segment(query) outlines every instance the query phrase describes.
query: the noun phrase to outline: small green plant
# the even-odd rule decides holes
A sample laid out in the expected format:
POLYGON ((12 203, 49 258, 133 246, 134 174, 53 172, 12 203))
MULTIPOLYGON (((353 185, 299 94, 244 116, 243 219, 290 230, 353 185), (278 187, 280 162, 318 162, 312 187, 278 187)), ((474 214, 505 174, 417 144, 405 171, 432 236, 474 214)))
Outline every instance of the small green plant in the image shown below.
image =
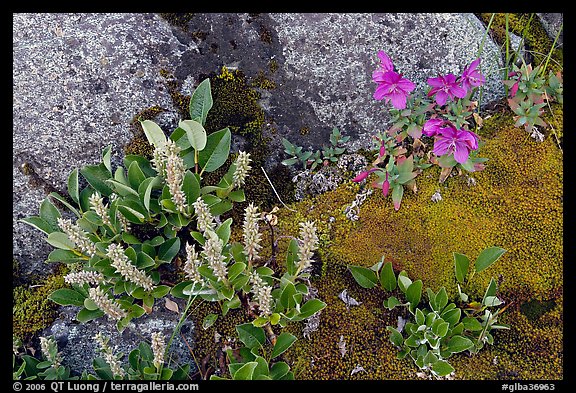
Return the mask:
MULTIPOLYGON (((195 204, 203 204, 215 217, 232 209, 232 203, 244 201, 243 184, 250 168, 249 154, 241 152, 217 185, 202 186, 203 174, 219 169, 229 156, 231 134, 227 128, 207 135, 204 125, 212 103, 209 78, 198 86, 190 100, 190 120, 182 120, 168 139, 157 123, 147 120, 141 122, 146 138, 155 147, 152 161, 138 155, 127 155, 123 161, 124 165, 112 170, 110 146, 103 151, 101 163, 73 170, 68 179, 68 197, 53 192, 41 203, 39 215, 20 220, 47 234, 47 243, 56 248, 48 256, 48 262, 62 262, 70 265, 72 271, 64 279, 72 287, 56 290, 48 298, 61 305, 71 305, 83 307, 76 316, 81 323, 106 315, 117 322, 118 329, 122 330, 133 319, 150 312, 156 300, 168 294, 171 288, 161 283, 160 273, 162 265, 171 263, 180 251, 181 243, 180 236, 186 234, 194 224, 195 204), (54 203, 68 207, 66 219, 54 203), (86 181, 86 186, 81 189, 81 175, 86 181)), ((230 220, 220 226, 229 229, 230 220)))
POLYGON ((561 73, 554 74, 550 71, 547 79, 542 73, 542 69, 540 65, 533 68, 531 64, 526 65, 524 62, 521 67, 513 65, 513 71, 508 74, 509 78, 503 82, 509 90, 510 97, 507 101, 515 116, 515 127, 524 127, 535 140, 543 141, 544 135, 538 131, 537 126, 544 128, 548 128, 548 124, 540 117, 544 114, 544 109, 546 106, 550 107, 550 102, 553 101, 563 104, 563 82, 561 73))
POLYGON ((327 165, 338 161, 338 156, 342 155, 346 150, 343 144, 349 140, 350 136, 343 137, 338 128, 333 128, 330 138, 330 146, 323 146, 322 150, 310 151, 303 151, 302 147, 294 145, 285 138, 281 139, 285 149, 285 153, 292 157, 282 161, 282 164, 289 166, 300 163, 304 170, 309 169, 313 171, 320 165, 327 165))
MULTIPOLYGON (((275 338, 274 343, 270 346, 263 328, 257 327, 250 323, 247 323, 236 326, 236 330, 243 346, 227 349, 226 353, 228 361, 228 369, 232 380, 293 380, 294 376, 288 364, 283 361, 277 361, 271 364, 272 360, 277 358, 285 352, 296 341, 296 337, 289 333, 284 332, 275 338)), ((210 380, 223 380, 230 379, 221 376, 211 375, 210 380)))
MULTIPOLYGON (((62 365, 63 358, 60 352, 59 354, 57 344, 53 337, 40 337, 41 360, 27 354, 13 353, 13 380, 17 380, 21 379, 28 380, 75 380, 79 378, 70 375, 70 367, 62 365)), ((15 350, 22 344, 14 345, 15 350)))
POLYGON ((152 334, 151 345, 144 341, 139 344, 138 348, 131 351, 128 357, 128 367, 123 367, 120 360, 124 354, 114 354, 108 344, 109 338, 99 333, 94 338, 100 347, 101 357, 96 357, 93 361, 93 367, 97 375, 95 375, 84 372, 82 376, 83 380, 95 380, 99 379, 106 380, 182 380, 187 379, 190 369, 190 365, 179 366, 174 370, 165 365, 165 360, 166 347, 161 333, 156 332, 152 334))
POLYGON ((469 302, 468 295, 461 290, 460 284, 467 285, 475 274, 484 270, 501 257, 505 250, 498 247, 489 247, 482 251, 473 263, 463 254, 454 253, 455 275, 458 282, 459 303, 451 302, 444 286, 437 293, 429 288, 425 289, 429 301, 421 303, 423 284, 421 280, 412 281, 403 270, 396 277, 391 262, 384 263, 384 258, 379 262, 370 268, 352 265, 348 267, 357 283, 365 288, 373 288, 379 285, 385 291, 394 291, 399 297, 391 296, 383 301, 384 308, 391 310, 398 306, 407 308, 412 318, 405 325, 403 329, 387 326, 392 344, 398 348, 398 359, 409 358, 422 370, 428 371, 435 377, 444 377, 455 371, 447 360, 454 354, 467 351, 473 354, 482 349, 485 344, 493 344, 494 340, 491 331, 498 329, 509 329, 508 325, 498 324, 498 318, 506 307, 499 308, 503 303, 497 296, 497 282, 492 278, 481 301, 469 302), (406 338, 402 332, 406 332, 406 338))

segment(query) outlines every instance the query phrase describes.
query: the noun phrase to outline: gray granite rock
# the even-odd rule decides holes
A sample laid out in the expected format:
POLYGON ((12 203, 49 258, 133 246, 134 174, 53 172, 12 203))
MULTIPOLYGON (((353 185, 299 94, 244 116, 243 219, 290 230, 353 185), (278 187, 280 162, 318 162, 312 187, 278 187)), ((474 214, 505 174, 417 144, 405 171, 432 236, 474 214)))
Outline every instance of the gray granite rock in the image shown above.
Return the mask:
POLYGON ((99 162, 102 148, 112 144, 115 164, 121 159, 122 148, 131 138, 129 124, 133 116, 144 109, 154 105, 171 108, 171 101, 158 72, 160 68, 177 61, 184 48, 171 33, 170 27, 155 14, 13 14, 13 256, 19 261, 22 274, 27 275, 41 273, 47 269, 43 262, 51 249, 44 243, 44 234, 16 220, 31 215, 37 215, 40 203, 52 186, 63 194, 68 174, 75 168, 99 162), (22 165, 34 170, 47 187, 43 187, 29 183, 30 178, 23 174, 22 165))
MULTIPOLYGON (((115 354, 121 354, 125 355, 120 359, 125 369, 129 367, 128 356, 131 351, 137 348, 141 341, 150 343, 152 333, 157 332, 163 334, 166 346, 178 322, 179 315, 160 306, 155 306, 153 312, 131 322, 123 332, 118 332, 115 323, 104 317, 96 320, 81 324, 74 321, 78 307, 69 306, 63 307, 59 318, 48 328, 44 330, 42 336, 53 336, 63 357, 63 364, 70 367, 73 374, 80 375, 85 369, 88 373, 95 374, 92 364, 93 358, 101 356, 100 349, 94 338, 98 332, 110 338, 109 345, 115 354)), ((165 358, 167 364, 174 370, 180 365, 190 364, 190 374, 195 374, 196 367, 190 349, 194 347, 194 324, 190 321, 186 321, 181 326, 180 333, 175 336, 165 358)))
MULTIPOLYGON (((563 13, 537 13, 538 16, 549 37, 554 40, 560 29, 563 24, 563 13)), ((563 45, 563 29, 560 33, 557 43, 559 45, 563 45)))

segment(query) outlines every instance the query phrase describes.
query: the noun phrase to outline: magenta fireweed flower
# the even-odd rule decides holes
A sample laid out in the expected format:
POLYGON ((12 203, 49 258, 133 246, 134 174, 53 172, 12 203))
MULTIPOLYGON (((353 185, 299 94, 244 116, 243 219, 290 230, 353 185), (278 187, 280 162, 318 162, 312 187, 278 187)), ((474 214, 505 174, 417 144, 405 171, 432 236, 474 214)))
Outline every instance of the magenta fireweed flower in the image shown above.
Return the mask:
POLYGON ((385 198, 388 194, 390 186, 390 184, 388 180, 388 174, 386 171, 386 175, 385 182, 384 180, 382 187, 382 191, 385 198))
POLYGON ((397 109, 406 109, 406 101, 409 93, 415 89, 416 85, 407 79, 402 77, 402 75, 393 71, 381 72, 376 71, 373 75, 373 82, 379 83, 373 96, 377 100, 385 99, 386 104, 391 101, 393 106, 397 109))
POLYGON ((465 68, 463 72, 460 80, 463 88, 465 88, 467 92, 471 91, 475 87, 481 86, 485 81, 485 77, 476 69, 480 62, 480 58, 475 59, 469 66, 465 68))
POLYGON ((438 156, 442 156, 446 154, 453 154, 455 161, 461 164, 467 161, 470 151, 478 149, 478 136, 470 131, 462 129, 457 129, 453 126, 449 126, 441 129, 434 144, 433 152, 438 156))
POLYGON ((355 182, 360 182, 366 179, 370 173, 371 173, 377 170, 377 168, 373 168, 369 170, 362 172, 355 177, 352 181, 355 182))
POLYGON ((392 61, 390 58, 384 51, 380 50, 377 55, 381 62, 381 68, 383 72, 393 71, 394 70, 394 66, 392 61))
POLYGON ((427 82, 432 88, 428 95, 429 97, 435 95, 436 95, 435 99, 437 104, 443 106, 446 102, 448 98, 454 100, 454 97, 463 98, 465 97, 467 93, 466 89, 458 85, 456 80, 456 76, 452 74, 448 74, 444 76, 441 75, 435 78, 428 78, 427 82))
POLYGON ((433 119, 429 119, 424 125, 422 131, 423 134, 430 137, 437 135, 440 131, 441 128, 444 124, 444 119, 435 118, 433 119))

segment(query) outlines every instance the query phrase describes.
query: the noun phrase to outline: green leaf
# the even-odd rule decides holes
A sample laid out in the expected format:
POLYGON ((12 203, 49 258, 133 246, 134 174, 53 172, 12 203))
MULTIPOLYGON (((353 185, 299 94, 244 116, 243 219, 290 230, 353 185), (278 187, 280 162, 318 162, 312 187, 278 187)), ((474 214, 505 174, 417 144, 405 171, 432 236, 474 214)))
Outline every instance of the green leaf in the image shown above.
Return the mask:
POLYGON ((199 152, 199 165, 203 172, 213 172, 224 164, 228 158, 231 140, 231 131, 226 127, 225 129, 212 133, 207 137, 207 141, 205 149, 199 152))
POLYGON ((111 179, 111 175, 103 163, 102 163, 98 165, 88 165, 82 168, 80 172, 92 187, 103 195, 105 196, 109 196, 114 192, 106 183, 107 180, 111 179))
POLYGON ((238 333, 240 341, 250 349, 256 348, 264 345, 266 341, 265 331, 262 328, 253 326, 252 323, 244 323, 246 324, 237 325, 236 329, 238 333))
POLYGON ((462 352, 471 348, 474 346, 473 342, 469 339, 459 335, 455 335, 448 341, 447 345, 447 349, 452 353, 457 353, 462 352))
POLYGON ((180 283, 179 283, 172 288, 170 292, 171 295, 178 298, 188 298, 188 295, 183 294, 183 290, 193 282, 190 281, 184 281, 180 283))
POLYGON ((61 249, 74 250, 76 245, 69 239, 67 235, 61 232, 53 232, 48 235, 46 240, 49 244, 53 246, 61 249))
POLYGON ((466 278, 468 271, 470 262, 468 257, 466 255, 457 253, 453 253, 454 260, 455 266, 455 274, 457 279, 459 283, 463 284, 466 278))
POLYGON ((291 334, 286 332, 282 332, 278 337, 277 335, 277 340, 275 345, 272 351, 271 358, 272 359, 280 355, 286 351, 296 340, 295 336, 291 334))
POLYGON ((58 209, 50 202, 48 198, 47 198, 42 201, 40 208, 40 216, 49 226, 52 229, 51 232, 58 231, 60 230, 57 222, 58 218, 61 218, 61 215, 58 209))
POLYGON ((482 303, 486 305, 486 298, 496 296, 497 290, 497 284, 493 277, 491 280, 489 284, 483 297, 482 303))
POLYGON ((137 190, 138 190, 140 185, 146 178, 145 174, 143 172, 140 168, 140 167, 138 163, 139 162, 133 161, 130 165, 128 169, 128 180, 130 185, 132 189, 137 190))
POLYGON ((359 266, 349 265, 348 268, 351 272, 354 278, 359 285, 365 288, 372 288, 377 285, 378 279, 374 271, 371 270, 371 269, 359 266))
POLYGON ((195 120, 180 120, 178 127, 183 129, 186 133, 188 139, 192 148, 198 151, 202 151, 206 147, 207 139, 207 134, 202 124, 195 120))
POLYGON ((296 263, 295 263, 298 257, 298 253, 299 249, 298 243, 296 239, 292 239, 289 244, 286 257, 286 262, 287 270, 288 274, 293 275, 296 273, 297 268, 296 263))
POLYGON ((195 120, 203 125, 205 125, 208 113, 212 106, 213 102, 211 91, 210 79, 207 78, 199 84, 192 94, 190 100, 189 108, 189 112, 191 119, 195 120))
POLYGON ((440 312, 445 308, 448 302, 448 296, 445 287, 442 287, 439 291, 435 298, 435 303, 436 307, 435 311, 440 312))
POLYGON ((399 273, 398 278, 398 285, 400 289, 405 294, 408 288, 412 283, 412 279, 408 278, 405 271, 403 271, 399 273))
POLYGON ((447 361, 443 360, 439 360, 432 364, 432 370, 436 375, 440 376, 444 376, 448 375, 454 371, 454 369, 447 361))
POLYGON ((270 377, 274 380, 278 380, 287 374, 290 370, 290 368, 288 364, 282 361, 280 362, 274 363, 270 369, 270 377))
POLYGON ((233 206, 231 202, 227 200, 224 200, 210 207, 210 211, 213 216, 219 216, 227 212, 232 209, 233 206))
POLYGON ((223 222, 215 231, 218 236, 222 241, 224 245, 228 243, 230 236, 231 232, 230 228, 233 220, 232 218, 229 218, 223 222))
POLYGON ((467 330, 472 331, 480 331, 483 329, 482 325, 476 318, 470 317, 466 317, 462 319, 462 323, 464 324, 464 328, 467 330))
POLYGON ((76 209, 76 207, 71 205, 66 199, 57 193, 52 191, 49 195, 50 197, 55 199, 64 205, 73 213, 79 218, 81 216, 80 212, 76 209))
POLYGON ((400 209, 401 201, 403 196, 404 190, 403 186, 399 184, 398 184, 392 188, 392 198, 394 206, 394 208, 396 211, 400 209))
POLYGON ((53 291, 47 298, 51 300, 60 305, 66 305, 83 306, 85 297, 77 291, 71 289, 63 288, 53 291))
POLYGON ((294 295, 296 294, 296 290, 294 284, 290 282, 287 282, 284 286, 281 292, 280 299, 280 304, 284 307, 288 309, 295 307, 295 306, 296 300, 295 302, 294 295))
POLYGON ((494 247, 489 247, 483 250, 478 257, 475 262, 475 266, 476 272, 480 272, 484 270, 501 257, 506 251, 505 249, 499 247, 493 246, 494 247))
POLYGON ((145 135, 149 143, 156 147, 161 147, 165 145, 167 141, 166 136, 160 127, 154 122, 150 120, 145 120, 140 123, 143 129, 145 135))
POLYGON ((402 304, 401 303, 396 297, 392 296, 389 298, 384 300, 383 302, 383 306, 390 310, 391 310, 397 306, 402 304))
POLYGON ((213 325, 216 321, 219 315, 211 313, 207 315, 206 315, 204 319, 203 318, 202 326, 204 330, 206 330, 213 325))
POLYGON ((448 311, 444 311, 441 316, 443 320, 449 323, 451 327, 456 325, 460 319, 461 314, 461 310, 459 308, 455 308, 448 311))
POLYGON ((425 317, 422 311, 418 308, 416 308, 415 317, 416 323, 419 325, 424 325, 425 323, 425 317))
POLYGON ((246 199, 245 195, 244 190, 240 189, 238 190, 231 191, 229 195, 228 194, 229 199, 233 201, 234 202, 244 202, 246 199))
POLYGON ((23 222, 43 232, 48 235, 53 232, 52 228, 45 220, 40 217, 36 216, 31 216, 19 220, 17 221, 23 222))
POLYGON ((443 321, 439 319, 434 322, 432 329, 433 333, 440 337, 445 337, 448 332, 450 325, 448 322, 443 321))
POLYGON ((200 184, 196 176, 189 170, 187 170, 184 177, 183 184, 183 190, 186 196, 186 200, 188 205, 190 206, 197 200, 200 195, 200 184))
POLYGON ((53 249, 48 256, 47 261, 52 262, 75 263, 87 260, 74 252, 70 250, 58 249, 53 249))
POLYGON ((109 172, 112 174, 111 161, 111 146, 109 145, 103 150, 102 155, 102 162, 109 172))
POLYGON ((76 318, 79 322, 83 323, 102 317, 104 314, 104 312, 100 310, 94 310, 92 311, 85 308, 83 308, 77 313, 76 318))
POLYGON ((123 200, 122 204, 118 204, 117 208, 127 220, 133 223, 140 224, 144 222, 146 215, 145 208, 141 207, 138 202, 131 200, 123 200))
POLYGON ((167 295, 170 290, 170 287, 166 285, 158 285, 151 291, 151 295, 155 298, 161 298, 167 295))
POLYGON ((158 259, 163 260, 161 261, 171 262, 172 260, 177 254, 180 249, 180 237, 176 237, 171 239, 166 240, 160 247, 158 253, 158 259))
POLYGON ((326 307, 326 303, 318 299, 310 299, 301 307, 300 312, 295 321, 304 319, 308 318, 316 313, 326 307))
POLYGON ((74 202, 79 203, 79 187, 78 170, 76 167, 70 174, 68 177, 67 182, 67 187, 68 193, 74 202))
POLYGON ((394 273, 392 263, 387 261, 384 265, 380 273, 380 282, 383 289, 390 291, 396 289, 397 284, 396 277, 394 273))
POLYGON ((423 284, 421 280, 418 280, 414 282, 407 288, 406 293, 406 297, 407 301, 411 303, 412 306, 416 307, 420 301, 422 290, 422 288, 423 284))
POLYGON ((483 299, 483 304, 490 307, 497 306, 503 304, 503 303, 498 297, 494 296, 488 296, 483 299))
POLYGON ((156 170, 152 167, 150 161, 146 158, 142 156, 138 155, 126 155, 123 160, 124 166, 128 169, 133 161, 137 161, 141 170, 142 170, 146 177, 155 177, 157 174, 156 170))
POLYGON ((139 196, 138 192, 129 186, 123 184, 117 181, 112 179, 108 179, 106 182, 112 187, 117 194, 123 197, 125 197, 129 195, 139 196))
POLYGON ((84 299, 83 305, 87 310, 94 311, 99 309, 98 305, 90 298, 88 297, 84 299))
POLYGON ((228 277, 230 281, 234 280, 237 276, 243 272, 246 267, 246 264, 242 262, 236 262, 229 268, 228 273, 228 277))
POLYGON ((394 345, 398 347, 402 347, 404 340, 402 334, 396 329, 391 326, 387 326, 386 328, 390 333, 390 340, 394 345))
POLYGON ((234 373, 233 378, 235 380, 252 380, 253 376, 254 370, 258 364, 257 362, 248 362, 241 367, 234 373))

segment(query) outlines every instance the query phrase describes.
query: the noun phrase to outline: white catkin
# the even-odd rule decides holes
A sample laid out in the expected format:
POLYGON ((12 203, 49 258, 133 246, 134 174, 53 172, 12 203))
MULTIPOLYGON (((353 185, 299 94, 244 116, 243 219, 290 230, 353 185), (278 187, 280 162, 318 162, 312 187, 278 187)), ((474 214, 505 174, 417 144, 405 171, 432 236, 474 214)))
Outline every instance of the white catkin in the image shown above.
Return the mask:
POLYGON ((224 263, 225 258, 222 254, 223 246, 222 240, 212 231, 206 231, 207 237, 202 254, 206 259, 215 276, 216 276, 218 281, 222 281, 225 282, 227 278, 227 270, 225 262, 224 263))
POLYGON ((298 272, 304 271, 310 267, 312 262, 313 252, 317 249, 318 245, 318 238, 316 232, 316 228, 314 222, 308 221, 300 223, 300 244, 298 252, 299 259, 298 266, 298 272))
POLYGON ((62 360, 61 355, 58 351, 55 357, 50 352, 51 347, 57 347, 56 342, 53 337, 46 338, 44 337, 40 337, 40 343, 41 351, 47 361, 51 363, 53 368, 58 368, 60 365, 62 360))
POLYGON ((82 271, 78 272, 74 272, 67 274, 64 278, 65 282, 69 284, 75 284, 82 285, 86 283, 96 285, 103 281, 104 277, 102 273, 94 271, 82 271))
POLYGON ((89 297, 98 307, 101 310, 111 319, 118 320, 126 316, 126 312, 122 309, 118 303, 112 299, 109 298, 106 293, 104 293, 100 287, 89 288, 89 297))
POLYGON ((186 277, 195 283, 202 285, 204 285, 204 280, 200 273, 199 274, 198 268, 202 263, 196 250, 194 245, 187 243, 186 246, 186 253, 187 257, 186 262, 183 269, 186 274, 186 277))
POLYGON ((134 283, 142 287, 147 291, 151 291, 155 287, 151 278, 143 271, 139 269, 130 262, 128 257, 126 256, 122 247, 115 243, 113 243, 108 246, 107 255, 110 258, 111 264, 125 279, 134 283))
POLYGON ((97 193, 93 193, 89 198, 89 202, 91 209, 95 211, 98 216, 102 219, 103 224, 112 227, 112 224, 110 220, 108 206, 103 203, 103 198, 97 193))
POLYGON ((169 140, 166 145, 167 153, 165 168, 166 181, 173 201, 179 212, 185 214, 187 211, 188 206, 186 200, 186 196, 182 189, 185 173, 185 166, 183 160, 179 155, 180 149, 172 140, 169 140))
POLYGON ((165 345, 164 338, 162 334, 158 332, 152 332, 151 348, 154 355, 153 363, 157 370, 164 363, 164 359, 165 345))
POLYGON ((79 226, 77 224, 73 224, 70 219, 66 219, 58 218, 57 221, 59 226, 68 237, 78 248, 82 253, 86 255, 91 257, 96 254, 96 247, 94 243, 87 237, 87 233, 79 226))
POLYGON ((194 209, 197 217, 197 226, 199 231, 204 234, 208 230, 214 231, 216 225, 214 221, 214 218, 210 212, 208 206, 200 196, 193 204, 194 209))
POLYGON ((249 260, 255 260, 259 258, 258 253, 262 246, 259 244, 261 240, 261 235, 259 232, 258 220, 261 218, 257 208, 251 202, 245 210, 244 222, 243 225, 244 253, 248 256, 249 260))
POLYGON ((250 158, 250 154, 242 151, 240 151, 235 161, 236 169, 233 175, 233 187, 237 188, 242 186, 245 182, 245 180, 251 168, 250 164, 251 160, 250 158))
POLYGON ((125 374, 124 368, 123 370, 121 363, 111 349, 108 344, 109 338, 106 337, 100 332, 94 336, 94 340, 98 342, 101 351, 104 359, 109 366, 111 370, 114 377, 118 376, 123 378, 125 374))
POLYGON ((272 287, 266 284, 259 275, 255 272, 253 272, 250 277, 250 281, 252 285, 252 289, 251 290, 258 304, 258 307, 260 311, 260 316, 268 316, 272 314, 272 294, 271 296, 272 287))

